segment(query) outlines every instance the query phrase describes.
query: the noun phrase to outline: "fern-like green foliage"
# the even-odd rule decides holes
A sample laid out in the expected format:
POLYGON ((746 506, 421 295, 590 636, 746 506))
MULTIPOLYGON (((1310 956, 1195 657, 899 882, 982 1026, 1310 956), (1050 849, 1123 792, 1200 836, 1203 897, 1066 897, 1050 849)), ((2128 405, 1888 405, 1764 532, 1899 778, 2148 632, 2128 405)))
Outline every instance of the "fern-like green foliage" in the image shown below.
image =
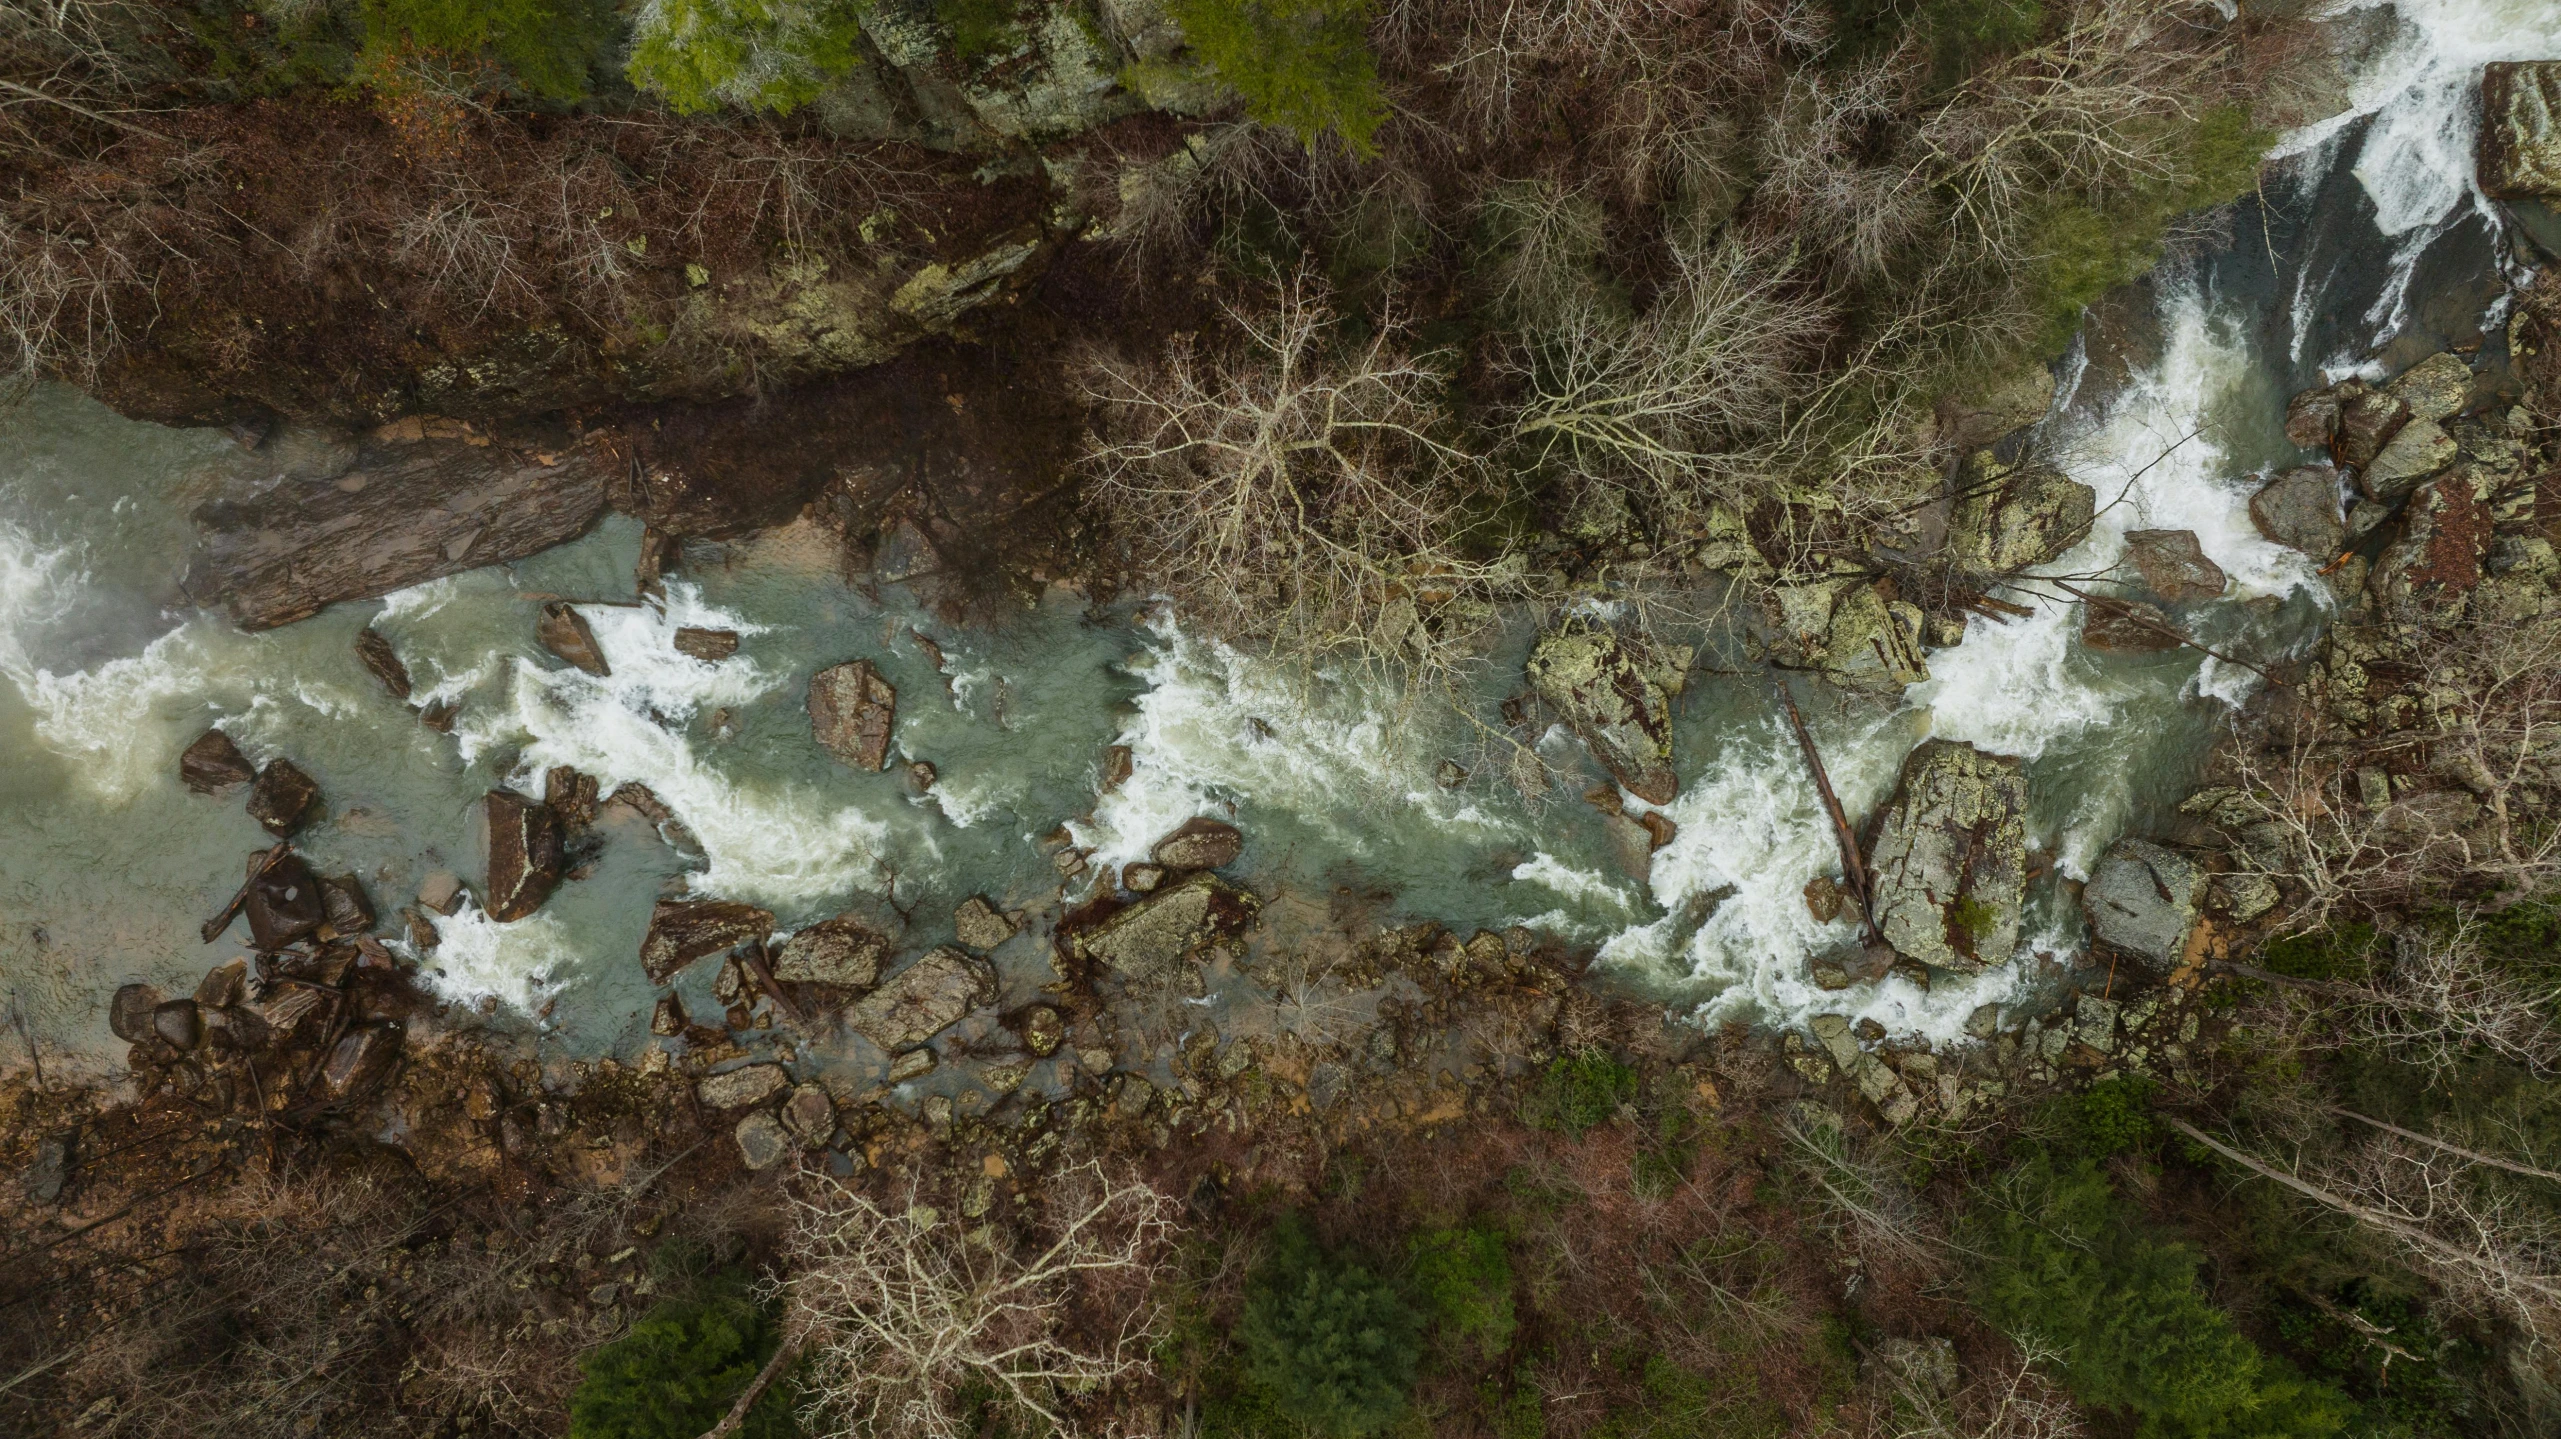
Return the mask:
POLYGON ((1578 1137, 1614 1116, 1621 1105, 1635 1098, 1637 1071, 1597 1050, 1552 1059, 1528 1099, 1523 1118, 1538 1127, 1561 1130, 1578 1137))
POLYGON ((1363 157, 1376 153, 1372 136, 1388 115, 1374 56, 1365 40, 1369 0, 1170 0, 1168 7, 1200 61, 1242 98, 1252 119, 1291 130, 1310 146, 1329 131, 1363 157))
POLYGON ((1381 1431, 1405 1412, 1416 1373, 1422 1320, 1390 1282, 1349 1258, 1326 1254, 1293 1215, 1278 1226, 1273 1252, 1254 1276, 1238 1333, 1249 1379, 1287 1419, 1326 1439, 1357 1439, 1381 1431))
POLYGON ((1468 1226, 1423 1231, 1409 1241, 1413 1287, 1443 1334, 1454 1340, 1473 1344, 1488 1361, 1507 1351, 1517 1324, 1509 1250, 1502 1233, 1490 1229, 1468 1226))
POLYGON ((528 95, 558 102, 576 102, 590 93, 590 68, 603 57, 615 34, 612 8, 602 0, 362 0, 360 12, 363 41, 357 73, 380 75, 406 58, 439 62, 451 68, 501 74, 528 95))
MULTIPOLYGON (((781 1342, 778 1329, 740 1287, 730 1283, 656 1305, 621 1338, 588 1354, 582 1362, 582 1379, 570 1402, 570 1439, 694 1439, 718 1423, 781 1342)), ((750 1439, 791 1439, 800 1434, 784 1384, 776 1383, 749 1414, 741 1432, 750 1439)))
POLYGON ((2041 1154, 2026 1161, 2001 1181, 1995 1201, 1969 1226, 1968 1245, 1985 1259, 1974 1286, 1975 1303, 1997 1327, 2056 1346, 2063 1356, 2064 1378, 2077 1397, 2092 1407, 2130 1411, 2146 1439, 2317 1439, 2342 1432, 2354 1411, 2337 1391, 2303 1379, 2262 1354, 2196 1288, 2197 1253, 2149 1233, 2121 1204, 2096 1161, 2059 1164, 2041 1154))
POLYGON ((2072 1127, 2082 1149, 2095 1156, 2111 1156, 2144 1146, 2152 1138, 2154 1128, 2151 1114, 2152 1082, 2140 1076, 2116 1076, 2096 1082, 2071 1104, 2072 1127))
POLYGON ((807 103, 862 63, 859 26, 865 0, 647 0, 635 17, 626 74, 636 87, 662 97, 679 113, 695 113, 721 106, 785 113, 807 103))

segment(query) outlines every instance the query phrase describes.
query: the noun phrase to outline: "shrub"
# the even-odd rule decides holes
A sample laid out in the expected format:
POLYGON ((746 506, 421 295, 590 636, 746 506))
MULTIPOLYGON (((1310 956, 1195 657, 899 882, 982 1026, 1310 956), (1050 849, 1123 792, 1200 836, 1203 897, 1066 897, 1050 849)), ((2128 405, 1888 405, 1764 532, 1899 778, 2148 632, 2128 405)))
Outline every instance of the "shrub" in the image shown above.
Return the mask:
POLYGON ((1410 1240, 1413 1285, 1442 1334, 1459 1341, 1472 1342, 1488 1361, 1508 1350, 1517 1323, 1513 1294, 1513 1276, 1505 1237, 1495 1230, 1471 1226, 1428 1230, 1410 1240))
POLYGON ((1601 1439, 1690 1439, 1711 1434, 1720 1439, 1772 1439, 1790 1432, 1792 1425, 1784 1408, 1759 1384, 1752 1368, 1740 1365, 1712 1374, 1702 1374, 1684 1368, 1659 1355, 1645 1358, 1642 1379, 1643 1404, 1611 1411, 1600 1428, 1601 1439))
POLYGON ((588 95, 590 66, 601 58, 614 35, 612 9, 598 0, 363 0, 361 11, 364 39, 358 74, 379 82, 422 60, 462 69, 475 84, 488 84, 503 76, 532 97, 570 103, 588 95))
POLYGON ((812 100, 831 83, 861 65, 859 22, 866 0, 647 0, 635 16, 627 75, 635 86, 663 97, 679 113, 697 113, 724 103, 744 109, 784 113, 812 100))
MULTIPOLYGON (((621 1338, 590 1353, 582 1362, 583 1378, 570 1403, 570 1439, 694 1439, 718 1422, 780 1344, 780 1332, 769 1316, 734 1283, 656 1305, 621 1338)), ((740 1433, 753 1439, 783 1439, 801 1432, 779 1384, 752 1409, 740 1433)))
POLYGON ((2154 1083, 2140 1076, 2120 1076, 2098 1081, 2071 1103, 2071 1120, 2081 1148, 2096 1156, 2113 1156, 2145 1145, 2154 1134, 2150 1109, 2154 1083))
POLYGON ((2368 959, 2375 949, 2378 933, 2371 924, 2351 921, 2327 929, 2275 939, 2262 947, 2259 964, 2273 972, 2297 978, 2325 981, 2349 981, 2365 977, 2368 959))
POLYGON ((1537 1127, 1561 1130, 1578 1138, 1615 1115, 1621 1105, 1635 1097, 1637 1077, 1635 1069, 1596 1050, 1552 1059, 1532 1095, 1524 1118, 1537 1127))
POLYGON ((954 55, 964 63, 1011 49, 1016 37, 1017 0, 935 0, 935 13, 950 32, 954 55))
POLYGON ((2133 1412, 2146 1436, 2245 1439, 2309 1439, 2341 1431, 2351 1408, 2335 1391, 2295 1376, 2261 1354, 2196 1288, 2197 1254, 2186 1246, 2149 1235, 2126 1213, 2094 1160, 2059 1167, 2040 1154, 2003 1177, 1994 1207, 1971 1224, 1970 1244, 1985 1260, 1974 1285, 1975 1301, 1993 1323, 2014 1334, 2053 1346, 2063 1355, 2064 1380, 2085 1405, 2133 1412))
POLYGON ((1238 1333, 1250 1378, 1284 1416, 1327 1439, 1354 1439, 1382 1430, 1404 1412, 1415 1376, 1421 1319, 1389 1282, 1352 1260, 1326 1254, 1293 1215, 1279 1225, 1274 1250, 1254 1276, 1238 1333))
POLYGON ((1363 36, 1368 20, 1368 0, 1172 0, 1168 7, 1200 60, 1243 99, 1248 114, 1256 121, 1288 129, 1311 147, 1319 135, 1331 131, 1359 155, 1375 154, 1372 137, 1387 115, 1374 57, 1363 36))

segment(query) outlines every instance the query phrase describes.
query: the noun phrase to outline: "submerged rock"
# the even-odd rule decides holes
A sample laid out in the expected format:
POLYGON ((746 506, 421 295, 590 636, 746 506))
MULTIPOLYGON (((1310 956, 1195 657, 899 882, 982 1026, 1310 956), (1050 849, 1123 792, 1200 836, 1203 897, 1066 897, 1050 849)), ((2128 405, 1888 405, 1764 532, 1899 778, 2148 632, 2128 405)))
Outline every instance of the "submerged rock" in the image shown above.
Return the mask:
POLYGON ((484 902, 491 917, 504 923, 531 916, 547 899, 562 879, 564 854, 560 823, 548 805, 505 788, 488 793, 484 806, 488 831, 488 865, 484 902))
POLYGON ((849 989, 866 989, 875 984, 892 947, 890 940, 849 912, 795 931, 779 948, 770 965, 775 980, 788 983, 814 983, 849 989))
POLYGON ((2347 534, 2341 513, 2338 471, 2327 465, 2309 465, 2286 470, 2252 496, 2249 513, 2263 537, 2325 561, 2341 553, 2347 534))
POLYGON ((2083 644, 2090 649, 2113 652, 2156 653, 2180 646, 2168 615, 2157 607, 2141 601, 2093 596, 2084 606, 2083 644))
POLYGON ((849 1025, 886 1051, 902 1050, 924 1043, 973 1009, 992 1001, 998 992, 993 967, 955 947, 941 946, 931 951, 856 1004, 848 1015, 849 1025))
POLYGON ((2135 530, 2127 533, 2127 559, 2134 565, 2147 589, 2162 601, 2175 605, 2219 598, 2229 585, 2226 573, 2205 554, 2193 530, 2135 530))
POLYGON ((641 952, 643 967, 651 983, 663 985, 676 973, 698 959, 768 935, 774 926, 772 913, 740 902, 663 900, 655 906, 641 952))
POLYGON ((278 758, 260 770, 247 802, 248 813, 270 832, 282 838, 298 831, 322 792, 317 783, 288 760, 278 758))
POLYGON ((2479 177, 2484 192, 2502 199, 2561 198, 2561 60, 2489 63, 2483 69, 2479 177))
POLYGON ((1954 569, 1979 583, 2056 559, 2085 537, 2096 511, 2096 490, 2042 464, 2003 465, 1987 452, 1979 452, 1968 461, 1960 496, 1949 513, 1947 551, 1954 569))
POLYGON ((359 631, 354 643, 355 652, 361 662, 394 698, 405 700, 414 692, 411 676, 386 637, 374 629, 368 627, 359 631))
POLYGON ((839 760, 858 769, 875 772, 887 769, 897 693, 868 660, 856 660, 825 668, 812 676, 806 704, 816 742, 839 760))
POLYGON ((1235 826, 1207 817, 1195 817, 1160 839, 1151 847, 1150 857, 1157 865, 1172 871, 1221 869, 1241 856, 1244 840, 1242 834, 1235 826))
POLYGON ((1119 972, 1141 985, 1156 985, 1187 978, 1193 964, 1214 940, 1239 933, 1251 923, 1260 906, 1252 895, 1205 871, 1132 905, 1073 942, 1078 954, 1119 972))
POLYGON ((536 638, 545 648, 570 665, 593 676, 604 677, 610 674, 609 665, 588 621, 575 607, 564 601, 554 600, 543 603, 535 628, 536 638))
POLYGON ((955 933, 962 944, 980 951, 994 950, 1012 939, 1017 929, 1015 923, 982 896, 973 895, 959 904, 954 911, 955 933))
POLYGON ((2203 879, 2201 868, 2184 856, 2145 840, 2127 838, 2108 849, 2083 891, 2083 906, 2097 939, 2140 959, 2156 971, 2166 971, 2178 963, 2198 915, 2203 879))
POLYGON ((522 558, 579 536, 605 510, 606 468, 581 448, 549 462, 503 447, 451 439, 367 445, 347 465, 332 465, 273 480, 252 492, 216 500, 195 512, 201 544, 184 585, 197 604, 223 604, 242 628, 262 630, 305 618, 336 602, 376 597, 452 573, 522 558))
POLYGON ((1667 804, 1677 796, 1677 779, 1673 766, 1668 693, 1674 688, 1648 672, 1633 651, 1607 630, 1575 626, 1542 636, 1527 659, 1527 678, 1540 697, 1564 715, 1608 771, 1628 791, 1655 805, 1667 804))
POLYGON ((1930 739, 1910 754, 1869 858, 1878 928, 1897 952, 1936 968, 1972 971, 2006 960, 2018 944, 2025 876, 2024 781, 2017 760, 1984 753, 1967 744, 1930 739))
POLYGON ((209 729, 182 752, 179 763, 180 778, 187 787, 200 794, 216 794, 256 778, 256 770, 226 733, 218 729, 209 729))

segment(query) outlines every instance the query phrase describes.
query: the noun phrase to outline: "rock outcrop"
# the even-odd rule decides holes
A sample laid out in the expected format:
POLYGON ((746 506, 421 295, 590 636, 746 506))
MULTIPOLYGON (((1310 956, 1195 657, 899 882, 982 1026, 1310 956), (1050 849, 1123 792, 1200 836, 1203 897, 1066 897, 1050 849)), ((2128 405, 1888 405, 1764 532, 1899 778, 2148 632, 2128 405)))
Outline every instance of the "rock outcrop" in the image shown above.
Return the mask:
POLYGON ((996 999, 997 979, 991 966, 955 947, 941 945, 890 978, 848 1012, 849 1025, 884 1050, 895 1052, 923 1044, 972 1010, 996 999))
POLYGON ((855 990, 866 989, 875 984, 892 948, 890 940, 852 914, 842 914, 795 931, 776 951, 770 967, 775 980, 786 983, 813 983, 855 990))
POLYGON ((1653 670, 1625 643, 1605 629, 1577 625, 1542 636, 1529 656, 1525 672, 1539 697, 1562 713, 1617 782, 1652 805, 1668 804, 1677 795, 1678 782, 1673 768, 1669 699, 1680 687, 1681 675, 1653 670))
POLYGON ((898 693, 868 660, 856 660, 825 668, 813 675, 808 689, 807 708, 816 742, 841 761, 857 769, 878 773, 887 768, 898 693))
POLYGON ((2148 841, 2129 838, 2112 845, 2096 868, 2083 892, 2083 907, 2098 940, 2138 958, 2155 971, 2167 972, 2181 959, 2204 895, 2204 876, 2199 866, 2184 856, 2148 841))
POLYGON ((2346 541, 2337 470, 2325 464, 2294 467, 2283 472, 2253 495, 2249 506, 2253 522, 2264 537, 2326 562, 2340 553, 2346 541))
POLYGON ((2561 59, 2524 62, 2498 62, 2485 65, 2482 80, 2482 124, 2480 136, 2479 180, 2485 193, 2504 199, 2561 199, 2561 59))
POLYGON ((179 763, 179 777, 188 788, 200 794, 212 795, 256 779, 256 770, 226 733, 217 729, 209 729, 182 752, 179 763))
POLYGON ((1895 797, 1883 818, 1868 860, 1878 929, 1897 952, 1934 968, 1972 971, 2007 960, 2017 945, 2025 883, 2024 780, 2017 760, 1985 754, 1968 744, 1930 739, 1907 756, 1895 797))
POLYGON ((1877 585, 1861 576, 1779 587, 1772 591, 1764 622, 1773 661, 1785 668, 1819 670, 1844 687, 1890 694, 1929 677, 1921 642, 1923 615, 1915 605, 1886 599, 1877 585))
POLYGON ((1234 862, 1241 854, 1244 842, 1241 832, 1235 826, 1207 817, 1195 817, 1161 838, 1151 847, 1150 857, 1158 865, 1170 871, 1221 869, 1234 862))
POLYGON ((564 850, 560 823, 547 804, 502 788, 489 792, 484 804, 487 833, 487 881, 482 897, 491 918, 507 923, 530 916, 545 902, 562 879, 564 850))
POLYGON ((368 443, 337 461, 299 468, 205 504, 194 515, 201 541, 184 586, 197 604, 222 604, 243 629, 265 629, 303 619, 336 602, 376 597, 439 577, 536 553, 583 534, 606 507, 606 465, 585 449, 564 443, 559 451, 526 452, 457 440, 423 440, 413 443, 368 443))
POLYGON ((575 607, 564 601, 552 600, 542 604, 535 626, 535 637, 544 648, 573 667, 593 676, 604 677, 610 674, 610 666, 588 620, 575 607))
POLYGON ((2164 603, 2186 604, 2220 597, 2229 585, 2226 573, 2205 554, 2193 530, 2134 530, 2127 534, 2127 558, 2136 568, 2146 589, 2164 603))
POLYGON ((782 1065, 773 1063, 755 1063, 708 1075, 696 1085, 696 1095, 705 1106, 717 1109, 741 1108, 763 1103, 791 1086, 791 1079, 782 1065))
POLYGON ((772 913, 740 902, 663 900, 656 903, 640 954, 644 969, 653 984, 662 984, 696 960, 766 936, 773 930, 772 913))

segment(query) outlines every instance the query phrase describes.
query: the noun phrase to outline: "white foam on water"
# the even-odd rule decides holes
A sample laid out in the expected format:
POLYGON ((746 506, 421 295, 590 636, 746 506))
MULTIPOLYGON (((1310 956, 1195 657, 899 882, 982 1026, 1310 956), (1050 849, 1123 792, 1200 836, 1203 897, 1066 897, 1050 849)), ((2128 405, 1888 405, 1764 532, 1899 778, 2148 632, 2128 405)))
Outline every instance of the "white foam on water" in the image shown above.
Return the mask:
MULTIPOLYGON (((1584 916, 1598 910, 1625 918, 1637 913, 1637 901, 1628 884, 1604 873, 1578 868, 1541 849, 1509 871, 1513 881, 1534 884, 1574 903, 1584 916)), ((1593 921, 1562 909, 1552 909, 1520 922, 1569 937, 1583 937, 1595 933, 1593 921)))
MULTIPOLYGON (((630 781, 647 786, 702 843, 708 866, 690 881, 696 892, 791 908, 882 885, 879 866, 889 831, 883 822, 810 786, 781 782, 747 783, 715 766, 698 747, 693 720, 707 709, 742 706, 780 687, 787 677, 762 669, 744 651, 713 663, 674 650, 675 629, 688 625, 757 634, 765 628, 702 601, 695 587, 671 581, 663 605, 579 607, 608 663, 607 677, 518 659, 506 699, 496 706, 466 709, 456 734, 475 746, 521 744, 521 758, 513 784, 538 791, 544 770, 566 764, 596 777, 603 792, 630 781)), ((933 859, 930 838, 918 837, 918 860, 933 859)))
POLYGON ((1077 845, 1093 850, 1097 865, 1142 862, 1154 841, 1196 815, 1228 816, 1239 802, 1279 810, 1316 830, 1328 846, 1350 854, 1373 855, 1411 819, 1421 819, 1459 845, 1511 829, 1460 793, 1442 789, 1432 774, 1440 758, 1412 743, 1414 715, 1401 711, 1393 689, 1368 680, 1338 685, 1322 675, 1312 682, 1225 644, 1182 631, 1162 605, 1148 623, 1151 646, 1130 665, 1149 680, 1118 740, 1132 750, 1132 775, 1099 801, 1091 818, 1068 826, 1077 845))
POLYGON ((493 918, 466 897, 454 915, 432 918, 439 939, 435 948, 422 954, 400 939, 390 946, 421 963, 420 975, 431 989, 452 1000, 472 1004, 492 998, 523 1013, 533 1014, 576 964, 578 952, 562 924, 543 911, 505 924, 493 918))

